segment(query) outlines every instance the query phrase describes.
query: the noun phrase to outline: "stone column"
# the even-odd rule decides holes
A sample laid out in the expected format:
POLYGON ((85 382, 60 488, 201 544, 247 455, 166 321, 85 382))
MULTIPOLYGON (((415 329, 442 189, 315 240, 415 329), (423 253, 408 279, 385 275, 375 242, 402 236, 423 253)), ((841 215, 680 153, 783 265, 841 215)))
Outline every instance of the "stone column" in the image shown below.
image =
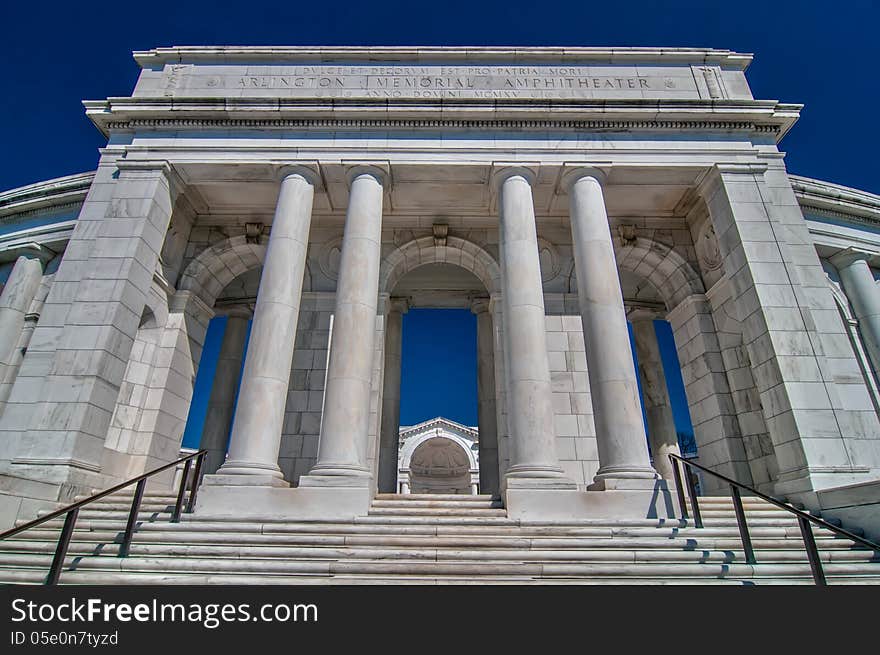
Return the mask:
POLYGON ((484 493, 498 494, 500 489, 497 435, 497 420, 495 390, 494 359, 494 338, 488 298, 477 298, 471 302, 471 311, 477 316, 477 358, 478 418, 480 464, 479 473, 480 487, 484 493))
POLYGON ((224 462, 226 454, 241 371, 250 311, 244 308, 232 310, 228 313, 213 383, 211 389, 206 417, 199 448, 209 450, 202 465, 206 474, 214 474, 224 462))
POLYGON ((296 169, 283 178, 263 267, 227 459, 218 472, 216 483, 270 486, 287 486, 278 464, 278 458, 298 320, 314 193, 311 172, 296 169))
POLYGON ((16 261, 0 297, 0 383, 0 413, 4 407, 12 387, 11 383, 22 357, 18 349, 21 335, 26 323, 26 316, 38 290, 42 276, 42 265, 40 260, 21 256, 16 261))
POLYGON ((591 489, 642 488, 653 485, 657 475, 650 462, 631 350, 625 311, 601 184, 602 173, 591 169, 580 169, 569 177, 570 215, 578 289, 600 465, 591 489))
POLYGON ((668 458, 669 454, 681 455, 658 342, 653 322, 653 316, 641 314, 631 318, 645 411, 654 467, 664 480, 673 481, 673 470, 668 458))
POLYGON ((503 170, 499 180, 500 245, 503 297, 503 327, 509 433, 511 442, 510 466, 506 475, 507 487, 554 488, 576 488, 574 482, 565 477, 556 453, 551 387, 545 328, 545 310, 531 184, 533 177, 531 171, 517 168, 503 170))
POLYGON ((408 311, 407 299, 388 299, 387 304, 388 311, 386 316, 385 337, 384 384, 381 420, 378 491, 382 493, 395 493, 397 489, 399 438, 400 394, 402 354, 402 315, 408 311))
POLYGON ((875 372, 880 376, 880 293, 867 261, 870 254, 851 249, 847 249, 833 257, 831 261, 837 267, 842 285, 856 317, 861 334, 875 372))
POLYGON ((334 314, 333 337, 329 360, 317 463, 306 476, 301 477, 299 486, 368 486, 371 476, 367 463, 367 447, 369 427, 371 379, 378 296, 378 282, 380 262, 383 189, 383 172, 371 167, 357 167, 350 173, 350 195, 344 230, 334 314))

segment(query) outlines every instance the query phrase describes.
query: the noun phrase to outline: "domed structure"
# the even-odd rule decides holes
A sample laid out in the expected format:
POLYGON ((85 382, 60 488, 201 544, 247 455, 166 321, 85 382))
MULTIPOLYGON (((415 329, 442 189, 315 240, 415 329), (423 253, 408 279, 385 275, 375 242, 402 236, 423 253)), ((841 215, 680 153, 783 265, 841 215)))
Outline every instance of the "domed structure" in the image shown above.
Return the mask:
POLYGON ((398 470, 398 487, 401 493, 479 494, 479 442, 477 429, 465 426, 441 417, 400 429, 400 446, 398 470))

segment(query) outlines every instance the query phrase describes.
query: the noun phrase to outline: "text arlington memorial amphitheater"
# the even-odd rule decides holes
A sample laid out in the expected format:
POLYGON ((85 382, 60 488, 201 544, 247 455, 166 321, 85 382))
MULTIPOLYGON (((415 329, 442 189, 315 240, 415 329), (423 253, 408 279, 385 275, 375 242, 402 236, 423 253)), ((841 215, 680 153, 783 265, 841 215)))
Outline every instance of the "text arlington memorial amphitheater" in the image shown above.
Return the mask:
POLYGON ((0 541, 0 581, 43 581, 55 553, 61 582, 160 581, 223 582, 515 580, 814 581, 817 567, 832 581, 880 582, 880 565, 864 540, 880 538, 880 287, 880 196, 787 173, 778 143, 798 118, 800 105, 753 98, 745 74, 751 55, 713 49, 172 47, 133 54, 142 69, 131 96, 85 101, 86 114, 107 139, 96 170, 0 192, 0 412, 0 517, 6 530, 169 463, 145 485, 133 484, 0 541), (399 425, 402 315, 410 308, 468 308, 476 314, 478 427, 438 419, 408 431, 399 425), (673 406, 688 409, 697 450, 680 462, 673 406), (672 334, 678 367, 663 356, 662 330, 672 334), (192 403, 199 380, 206 381, 207 408, 192 403), (208 349, 210 331, 221 331, 218 348, 208 349), (181 452, 184 431, 195 439, 181 452))

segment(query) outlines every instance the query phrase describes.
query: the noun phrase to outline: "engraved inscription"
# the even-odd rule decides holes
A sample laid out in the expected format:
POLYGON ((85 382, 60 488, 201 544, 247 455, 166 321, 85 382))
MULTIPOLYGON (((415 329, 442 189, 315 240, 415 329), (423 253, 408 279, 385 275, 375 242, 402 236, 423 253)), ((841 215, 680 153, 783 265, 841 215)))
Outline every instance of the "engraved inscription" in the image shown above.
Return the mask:
POLYGON ((274 95, 296 97, 422 98, 526 98, 629 97, 638 98, 670 93, 697 94, 693 78, 689 75, 651 75, 649 69, 643 73, 632 67, 593 66, 401 66, 313 65, 315 66, 224 67, 220 70, 210 67, 196 67, 186 88, 187 94, 197 94, 200 89, 208 94, 225 93, 237 95, 274 95))

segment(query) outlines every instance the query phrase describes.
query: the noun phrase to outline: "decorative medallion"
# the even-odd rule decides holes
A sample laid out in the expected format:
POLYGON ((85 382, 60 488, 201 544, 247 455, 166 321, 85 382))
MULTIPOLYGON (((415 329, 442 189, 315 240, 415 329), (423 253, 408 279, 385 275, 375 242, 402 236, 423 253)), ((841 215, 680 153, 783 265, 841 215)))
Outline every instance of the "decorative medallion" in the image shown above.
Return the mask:
POLYGON ((700 263, 705 271, 714 271, 722 267, 723 261, 723 257, 721 253, 716 235, 711 221, 707 220, 700 229, 695 249, 700 263))
POLYGON ((328 279, 337 280, 338 276, 341 255, 342 237, 338 237, 326 243, 325 243, 318 259, 319 266, 322 272, 328 279))
POLYGON ((559 275, 561 266, 559 253, 554 245, 540 236, 538 239, 538 248, 541 272, 542 282, 546 283, 554 279, 559 275))

